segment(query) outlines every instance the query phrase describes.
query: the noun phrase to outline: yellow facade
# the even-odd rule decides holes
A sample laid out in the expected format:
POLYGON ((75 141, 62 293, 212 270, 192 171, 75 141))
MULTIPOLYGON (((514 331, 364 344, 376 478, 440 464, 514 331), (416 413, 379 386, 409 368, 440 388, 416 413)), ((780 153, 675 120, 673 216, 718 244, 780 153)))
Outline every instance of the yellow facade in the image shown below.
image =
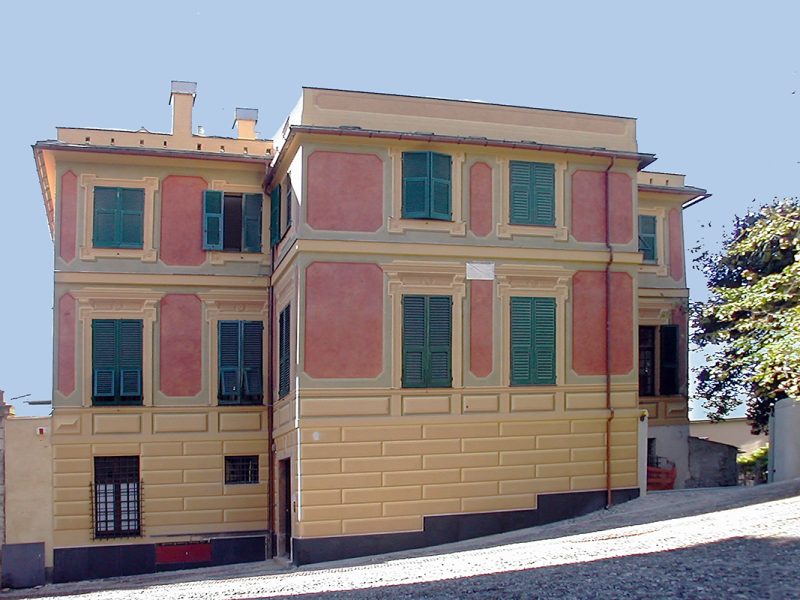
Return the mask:
MULTIPOLYGON (((633 119, 309 88, 275 141, 255 140, 250 109, 240 113, 238 140, 192 135, 193 87, 173 89, 173 134, 60 128, 58 141, 37 143, 35 154, 56 245, 55 387, 52 426, 53 549, 153 544, 157 563, 171 552, 166 543, 211 544, 211 561, 228 538, 262 537, 267 555, 288 553, 297 564, 353 554, 364 539, 377 548, 395 549, 399 531, 415 537, 412 545, 438 542, 432 523, 456 523, 463 533, 500 530, 555 518, 557 497, 581 512, 638 494, 642 405, 659 425, 685 421, 685 390, 671 398, 639 399, 635 327, 670 323, 687 296, 673 209, 701 194, 678 177, 638 172, 655 157, 637 152, 633 119), (409 294, 452 299, 451 387, 403 387, 403 301, 409 294), (93 400, 92 322, 99 319, 143 322, 140 406, 99 406, 93 400), (264 192, 260 232, 262 252, 202 250, 178 239, 202 234, 178 224, 198 217, 183 199, 206 190, 239 197, 264 192), (96 539, 93 507, 94 457, 137 456, 141 483, 141 534, 131 538, 96 539), (511 300, 518 297, 547 298, 554 305, 554 380, 545 386, 511 384, 511 300), (263 322, 263 405, 221 405, 220 322, 263 322), (403 205, 403 156, 412 151, 448 155, 451 220, 407 218, 403 205), (93 242, 96 189, 143 189, 141 248, 101 247, 93 242), (512 162, 553 165, 553 226, 513 224, 509 206, 512 162), (326 361, 336 358, 326 321, 357 316, 360 301, 372 320, 340 349, 350 358, 361 338, 373 345, 340 373, 328 370, 326 361), (339 315, 323 302, 326 286, 351 273, 379 273, 378 285, 339 315), (638 214, 656 215, 662 241, 653 264, 643 264, 634 223, 638 214), (225 485, 228 456, 258 456, 258 484, 225 485), (592 307, 595 280, 606 283, 606 317, 623 326, 614 342, 595 339, 601 317, 592 307), (372 195, 362 216, 326 198, 327 189, 372 195), (602 225, 576 202, 580 193, 591 206, 621 211, 602 225), (469 272, 474 265, 492 265, 481 289, 469 272), (604 240, 596 233, 614 224, 622 234, 604 240), (269 215, 269 196, 282 207, 277 222, 269 215), (185 326, 193 333, 188 342, 174 333, 185 326), (277 362, 288 355, 285 373, 277 362)), ((59 572, 59 559, 48 553, 47 564, 67 579, 78 575, 59 572)))

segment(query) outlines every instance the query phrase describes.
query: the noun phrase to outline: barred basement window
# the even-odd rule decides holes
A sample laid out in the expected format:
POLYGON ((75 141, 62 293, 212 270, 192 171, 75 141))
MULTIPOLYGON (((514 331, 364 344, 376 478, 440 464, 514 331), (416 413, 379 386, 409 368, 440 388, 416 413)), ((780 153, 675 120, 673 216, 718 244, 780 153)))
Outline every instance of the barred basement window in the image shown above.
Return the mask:
POLYGON ((119 456, 117 457, 95 457, 94 462, 95 479, 93 505, 95 538, 129 537, 141 535, 141 488, 139 476, 139 456, 119 456))
POLYGON ((251 456, 225 456, 225 484, 254 484, 259 483, 259 471, 258 456, 255 455, 251 456))

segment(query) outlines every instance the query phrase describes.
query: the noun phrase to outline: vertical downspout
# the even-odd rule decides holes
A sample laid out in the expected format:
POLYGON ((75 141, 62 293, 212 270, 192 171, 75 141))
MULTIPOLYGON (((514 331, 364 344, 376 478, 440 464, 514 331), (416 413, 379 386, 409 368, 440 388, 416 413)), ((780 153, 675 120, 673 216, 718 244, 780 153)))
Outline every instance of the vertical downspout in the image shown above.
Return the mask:
POLYGON ((273 436, 273 407, 274 367, 273 344, 274 314, 273 279, 275 268, 275 248, 272 244, 271 239, 267 241, 270 245, 270 282, 268 288, 268 338, 267 345, 268 349, 267 390, 267 424, 268 466, 268 530, 270 537, 270 554, 267 558, 273 558, 276 554, 275 514, 274 509, 275 450, 273 436))
POLYGON ((606 446, 605 450, 606 474, 606 509, 610 508, 612 504, 611 465, 611 422, 615 416, 611 401, 611 360, 612 356, 611 347, 611 268, 613 261, 613 250, 610 235, 611 220, 610 191, 610 171, 614 165, 615 160, 613 157, 605 172, 605 191, 604 195, 606 220, 605 229, 605 242, 608 258, 605 268, 605 322, 606 326, 605 345, 605 385, 606 407, 608 414, 606 425, 606 446))

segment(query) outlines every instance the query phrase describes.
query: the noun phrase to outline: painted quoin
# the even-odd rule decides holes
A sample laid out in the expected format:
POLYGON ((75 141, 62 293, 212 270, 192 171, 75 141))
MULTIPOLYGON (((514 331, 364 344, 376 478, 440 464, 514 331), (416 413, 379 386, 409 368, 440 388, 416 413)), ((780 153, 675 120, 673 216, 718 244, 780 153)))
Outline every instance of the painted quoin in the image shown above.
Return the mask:
POLYGON ((650 459, 664 455, 684 470, 687 431, 686 302, 681 209, 706 193, 684 184, 684 176, 643 171, 656 157, 638 152, 634 119, 462 101, 308 88, 273 140, 256 139, 256 110, 236 109, 237 139, 193 133, 194 83, 172 82, 173 133, 59 128, 57 140, 35 143, 34 152, 55 247, 54 389, 51 434, 52 502, 42 504, 40 518, 53 524, 45 539, 13 539, 45 543, 44 561, 58 581, 286 556, 298 564, 439 543, 548 522, 635 497, 644 485, 639 473, 645 459, 642 408, 650 412, 650 459))

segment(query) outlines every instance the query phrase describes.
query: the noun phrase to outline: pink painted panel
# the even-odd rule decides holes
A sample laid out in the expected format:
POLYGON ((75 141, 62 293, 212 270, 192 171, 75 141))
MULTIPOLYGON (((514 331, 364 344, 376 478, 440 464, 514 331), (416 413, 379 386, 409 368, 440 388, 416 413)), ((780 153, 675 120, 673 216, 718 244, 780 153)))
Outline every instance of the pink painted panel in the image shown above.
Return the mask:
POLYGON ((202 345, 202 306, 199 297, 189 294, 168 294, 160 300, 160 353, 159 368, 161 392, 168 396, 194 396, 201 391, 202 345))
POLYGON ((669 252, 670 274, 673 280, 679 281, 683 278, 684 272, 684 254, 682 234, 682 217, 680 209, 674 207, 669 213, 668 227, 669 231, 669 252))
POLYGON ((69 396, 75 390, 76 354, 75 350, 77 309, 76 300, 71 294, 67 293, 61 296, 58 301, 58 333, 57 346, 58 350, 57 371, 57 390, 65 396, 69 396))
POLYGON ((199 177, 171 175, 164 179, 161 185, 161 223, 160 256, 164 263, 169 265, 198 266, 206 261, 206 253, 202 248, 203 222, 203 192, 208 186, 206 181, 199 177))
POLYGON ((59 256, 66 262, 70 262, 76 257, 77 211, 78 179, 73 171, 67 171, 61 176, 59 221, 59 256))
POLYGON ((471 280, 470 286, 470 371, 477 377, 486 377, 492 372, 493 336, 493 281, 471 280))
POLYGON ((482 162, 477 162, 470 167, 469 223, 470 229, 475 236, 484 237, 490 233, 492 228, 492 171, 490 166, 482 162))
POLYGON ((319 230, 376 232, 381 226, 383 219, 383 163, 377 155, 338 152, 316 151, 309 156, 307 163, 307 221, 310 227, 319 230))
POLYGON ((379 265, 368 263, 350 263, 314 262, 306 268, 306 283, 304 349, 304 364, 306 373, 313 378, 375 378, 383 371, 384 292, 383 273, 379 265))
MULTIPOLYGON (((573 345, 573 370, 580 375, 602 375, 606 373, 605 352, 606 328, 605 317, 606 298, 605 293, 605 271, 578 271, 573 278, 573 321, 572 325, 573 345)), ((626 273, 611 273, 611 374, 627 374, 633 369, 633 279, 626 273)))
MULTIPOLYGON (((583 242, 604 242, 606 222, 605 201, 605 172, 580 170, 572 174, 572 234, 576 240, 583 242)), ((611 223, 610 234, 611 242, 617 244, 629 243, 633 237, 633 214, 631 177, 623 173, 611 173, 609 180, 609 195, 611 211, 611 223)))

